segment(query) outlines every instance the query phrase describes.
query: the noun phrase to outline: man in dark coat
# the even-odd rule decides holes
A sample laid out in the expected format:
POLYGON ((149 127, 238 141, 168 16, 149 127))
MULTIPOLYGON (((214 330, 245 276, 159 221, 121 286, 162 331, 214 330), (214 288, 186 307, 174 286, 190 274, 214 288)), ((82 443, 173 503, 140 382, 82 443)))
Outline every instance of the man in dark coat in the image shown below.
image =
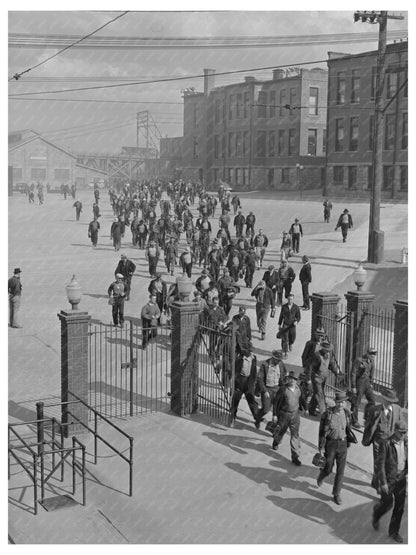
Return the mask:
POLYGON ((309 262, 309 259, 305 254, 302 258, 303 265, 299 273, 299 279, 301 283, 303 300, 303 305, 300 307, 304 310, 310 310, 309 285, 312 280, 311 270, 311 266, 309 262))
POLYGON ((236 235, 237 237, 241 237, 243 233, 243 228, 245 224, 245 218, 243 214, 241 208, 240 210, 239 208, 238 213, 234 218, 234 222, 233 223, 236 230, 236 235))
POLYGON ((249 316, 246 313, 246 309, 244 306, 240 306, 237 314, 233 316, 232 321, 235 325, 236 349, 236 353, 241 353, 247 346, 251 341, 252 336, 251 331, 251 324, 249 316))
POLYGON ((284 358, 287 358, 288 351, 292 351, 292 346, 296 339, 296 327, 301 319, 300 309, 294 302, 294 296, 291 292, 288 297, 288 302, 282 306, 278 322, 279 330, 277 336, 281 338, 282 349, 284 358))
POLYGON ((97 247, 98 237, 98 233, 100 229, 100 224, 98 220, 98 217, 95 216, 93 220, 89 223, 88 232, 88 236, 91 240, 93 247, 97 247))
POLYGON ((82 210, 82 205, 81 201, 78 200, 77 199, 73 205, 74 209, 75 207, 76 215, 76 221, 79 221, 81 212, 82 210))
POLYGON ((349 213, 348 209, 344 209, 343 213, 340 215, 337 224, 335 228, 335 232, 338 228, 341 228, 343 242, 346 242, 347 237, 348 233, 348 230, 353 228, 353 221, 351 216, 349 213))
POLYGON ((246 237, 249 237, 250 243, 252 245, 253 238, 255 233, 254 228, 256 222, 256 218, 253 212, 251 211, 250 211, 246 218, 246 237))
POLYGON ((276 270, 274 265, 270 265, 264 274, 262 279, 271 290, 272 290, 276 304, 279 306, 281 305, 277 303, 278 297, 277 299, 277 294, 279 286, 279 278, 278 271, 276 270))
POLYGON ((125 300, 128 301, 130 296, 131 288, 131 283, 132 277, 136 268, 136 266, 132 261, 128 259, 126 254, 122 252, 120 261, 119 261, 115 271, 115 275, 118 273, 122 274, 125 282, 126 288, 125 300))
POLYGON ((244 394, 249 407, 255 421, 256 421, 258 409, 258 404, 254 395, 254 391, 257 374, 257 361, 256 357, 252 352, 251 343, 248 343, 244 349, 236 355, 235 366, 235 380, 234 391, 231 403, 231 417, 232 415, 231 427, 232 427, 237 416, 238 406, 242 396, 244 394))
POLYGON ((362 427, 358 420, 358 409, 361 403, 362 396, 365 396, 367 400, 368 404, 363 415, 366 415, 370 406, 375 404, 375 396, 373 386, 373 382, 375 371, 374 361, 377 351, 374 347, 369 347, 364 355, 355 360, 351 373, 351 388, 353 396, 351 400, 351 407, 353 426, 358 429, 362 427))
POLYGON ((262 408, 258 412, 255 424, 257 429, 260 427, 260 422, 263 421, 264 417, 274 405, 274 401, 279 389, 283 385, 288 372, 282 360, 283 351, 277 350, 273 350, 270 357, 261 363, 257 378, 256 387, 256 391, 261 397, 262 408))
POLYGON ((324 222, 329 223, 331 214, 332 206, 332 202, 327 199, 326 199, 323 204, 324 208, 324 222))
POLYGON ((312 416, 316 416, 316 410, 318 406, 321 417, 326 409, 325 386, 330 370, 334 375, 338 375, 340 372, 336 366, 332 352, 333 349, 331 344, 327 341, 322 341, 318 352, 313 355, 308 365, 306 374, 309 385, 312 385, 313 393, 309 406, 309 414, 312 416))
POLYGON ((121 228, 121 224, 118 218, 114 218, 111 228, 110 233, 110 238, 111 240, 112 238, 115 251, 119 250, 121 246, 121 235, 122 237, 121 228))
POLYGON ((299 253, 300 241, 300 237, 304 236, 303 235, 303 231, 302 226, 297 218, 296 218, 292 224, 289 230, 289 235, 291 236, 292 240, 292 246, 294 253, 299 253))
POLYGON ((244 263, 243 265, 245 269, 244 282, 245 280, 246 287, 252 287, 253 281, 256 265, 256 255, 254 249, 254 247, 250 247, 248 251, 244 256, 244 263))
MULTIPOLYGON (((162 278, 160 273, 156 273, 154 279, 152 279, 149 285, 148 290, 149 294, 156 296, 156 302, 159 308, 161 314, 167 308, 166 304, 167 298, 167 284, 162 278)), ((160 317, 158 322, 160 325, 160 317)))
POLYGON ((120 325, 120 327, 124 327, 124 303, 126 291, 126 287, 123 278, 123 274, 117 273, 115 282, 111 283, 108 289, 108 295, 112 300, 112 312, 113 324, 116 326, 120 325))
POLYGON ((318 447, 320 453, 324 452, 326 462, 324 467, 320 471, 317 480, 318 488, 322 485, 323 480, 331 474, 335 461, 336 463, 336 472, 332 491, 333 499, 336 504, 341 505, 342 501, 340 496, 347 458, 347 449, 350 445, 352 436, 350 412, 344 407, 344 403, 347 399, 346 392, 337 392, 335 398, 335 406, 327 409, 321 416, 319 431, 318 447))
POLYGON ((9 309, 9 314, 10 326, 13 328, 23 328, 19 325, 18 316, 21 302, 22 286, 20 279, 21 269, 15 267, 13 276, 8 280, 9 309))
POLYGON ((393 510, 389 525, 388 533, 391 538, 398 543, 403 543, 403 539, 399 532, 405 505, 407 490, 408 460, 408 449, 407 426, 406 422, 402 421, 398 421, 395 425, 393 434, 387 439, 381 442, 376 462, 376 468, 380 489, 381 499, 374 507, 373 512, 372 525, 375 530, 379 530, 379 522, 381 517, 393 507, 393 510))
POLYGON ((270 288, 266 286, 265 282, 261 280, 251 292, 251 296, 254 296, 256 300, 256 313, 258 330, 261 334, 261 340, 265 340, 267 321, 270 311, 274 318, 275 305, 274 296, 270 288))

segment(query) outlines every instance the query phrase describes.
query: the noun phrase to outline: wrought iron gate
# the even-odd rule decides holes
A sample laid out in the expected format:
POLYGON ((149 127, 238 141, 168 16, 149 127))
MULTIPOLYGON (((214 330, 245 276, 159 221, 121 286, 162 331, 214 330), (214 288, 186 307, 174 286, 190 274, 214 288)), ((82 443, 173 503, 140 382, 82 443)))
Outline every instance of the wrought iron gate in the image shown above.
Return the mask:
POLYGON ((169 395, 170 390, 171 342, 171 328, 165 325, 147 329, 148 344, 143 348, 143 332, 140 319, 130 318, 125 321, 124 329, 97 321, 91 321, 89 331, 89 404, 108 418, 117 417, 132 416, 149 412, 166 411, 170 409, 169 395))

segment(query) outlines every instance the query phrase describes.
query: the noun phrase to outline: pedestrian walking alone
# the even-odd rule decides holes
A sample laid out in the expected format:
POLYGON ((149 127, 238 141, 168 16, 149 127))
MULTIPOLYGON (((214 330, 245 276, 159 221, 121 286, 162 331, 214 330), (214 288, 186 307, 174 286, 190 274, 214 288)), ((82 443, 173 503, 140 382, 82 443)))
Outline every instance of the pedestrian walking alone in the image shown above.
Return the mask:
POLYGON ((82 203, 78 200, 77 199, 73 205, 73 206, 75 209, 76 217, 76 221, 79 221, 81 212, 82 210, 82 203))
POLYGON ((108 289, 108 295, 110 302, 112 306, 112 314, 113 322, 114 326, 124 327, 124 304, 126 289, 123 278, 123 274, 117 272, 116 277, 116 281, 111 284, 108 289))
POLYGON ((93 217, 95 218, 89 223, 88 232, 88 236, 91 240, 92 245, 94 248, 97 246, 98 240, 98 233, 100 229, 100 224, 97 217, 93 217))
POLYGON ((311 266, 308 258, 305 254, 302 258, 303 265, 299 273, 299 279, 301 283, 303 300, 303 303, 301 307, 304 310, 310 310, 309 285, 312 281, 311 266))
POLYGON ((8 281, 9 310, 9 319, 10 327, 15 328, 23 328, 19 323, 19 314, 21 302, 22 289, 22 285, 20 280, 21 268, 15 268, 13 275, 8 281))
POLYGON ((323 204, 324 208, 324 222, 329 223, 332 209, 332 202, 327 199, 326 199, 323 204))
POLYGON ((303 237, 303 231, 302 226, 299 221, 300 220, 296 218, 292 224, 289 230, 289 235, 291 236, 292 242, 292 248, 294 252, 295 253, 299 253, 300 243, 300 238, 303 237))
POLYGON ((126 287, 125 300, 128 301, 130 297, 131 287, 131 283, 133 275, 136 269, 136 265, 132 261, 128 259, 126 254, 122 252, 121 257, 115 270, 115 276, 119 273, 123 275, 124 282, 126 287))
POLYGON ((344 209, 343 213, 340 215, 337 224, 335 228, 335 232, 338 228, 341 228, 342 238, 343 238, 343 242, 346 242, 347 236, 348 234, 348 230, 353 228, 353 222, 352 217, 349 213, 348 209, 344 209))

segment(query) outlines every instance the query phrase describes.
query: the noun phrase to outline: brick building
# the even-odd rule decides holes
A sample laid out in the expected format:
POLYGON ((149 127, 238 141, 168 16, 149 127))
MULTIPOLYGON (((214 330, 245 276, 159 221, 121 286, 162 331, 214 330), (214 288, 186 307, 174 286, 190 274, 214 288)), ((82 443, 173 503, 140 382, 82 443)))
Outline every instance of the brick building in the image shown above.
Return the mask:
POLYGON ((237 189, 259 189, 300 190, 321 188, 325 177, 327 72, 319 68, 307 69, 292 68, 288 70, 274 70, 271 80, 259 81, 248 75, 243 82, 215 88, 215 70, 204 69, 204 93, 191 90, 184 91, 184 131, 182 156, 184 177, 202 180, 209 186, 224 180, 237 189))
MULTIPOLYGON (((327 126, 328 132, 327 147, 326 192, 338 194, 343 191, 369 195, 372 181, 373 132, 374 126, 374 104, 376 87, 377 51, 371 51, 353 55, 342 54, 330 52, 328 62, 328 117, 327 126)), ((383 180, 382 193, 385 198, 406 198, 408 186, 408 97, 407 83, 408 61, 408 41, 386 45, 386 74, 383 98, 384 114, 383 159, 383 180)))

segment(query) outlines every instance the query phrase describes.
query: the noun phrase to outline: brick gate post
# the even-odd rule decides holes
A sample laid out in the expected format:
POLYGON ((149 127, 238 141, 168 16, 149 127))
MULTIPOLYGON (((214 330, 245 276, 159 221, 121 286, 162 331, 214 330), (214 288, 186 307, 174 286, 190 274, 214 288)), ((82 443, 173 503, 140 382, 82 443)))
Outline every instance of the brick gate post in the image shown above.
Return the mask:
POLYGON ((198 330, 200 310, 197 304, 187 301, 176 301, 171 305, 172 321, 172 339, 171 362, 171 410, 180 416, 188 415, 196 411, 198 404, 198 330))
MULTIPOLYGON (((62 403, 75 400, 68 392, 72 392, 85 402, 88 403, 88 326, 91 316, 86 312, 75 310, 66 311, 62 310, 58 315, 61 323, 61 399, 62 403)), ((70 421, 66 412, 68 408, 81 422, 88 425, 88 410, 82 403, 74 403, 74 404, 62 406, 62 423, 70 421)), ((75 431, 80 432, 85 431, 84 427, 74 420, 74 423, 66 427, 66 431, 75 431)))
POLYGON ((374 300, 374 294, 357 290, 348 292, 344 295, 347 301, 347 310, 350 311, 351 333, 347 335, 348 348, 351 355, 352 362, 358 357, 362 356, 367 350, 369 346, 370 336, 370 324, 369 319, 366 313, 371 310, 374 300))
POLYGON ((393 386, 397 393, 400 405, 406 408, 408 401, 408 301, 403 300, 399 300, 394 303, 395 311, 394 343, 393 350, 393 371, 392 380, 393 386))
POLYGON ((340 296, 336 294, 323 292, 313 293, 311 297, 312 306, 311 329, 311 338, 313 338, 316 329, 323 326, 329 338, 334 337, 334 331, 335 329, 335 338, 336 336, 336 325, 335 320, 338 313, 338 304, 340 300, 340 296), (330 319, 333 323, 334 329, 328 329, 330 319), (324 322, 321 317, 325 318, 324 322))

